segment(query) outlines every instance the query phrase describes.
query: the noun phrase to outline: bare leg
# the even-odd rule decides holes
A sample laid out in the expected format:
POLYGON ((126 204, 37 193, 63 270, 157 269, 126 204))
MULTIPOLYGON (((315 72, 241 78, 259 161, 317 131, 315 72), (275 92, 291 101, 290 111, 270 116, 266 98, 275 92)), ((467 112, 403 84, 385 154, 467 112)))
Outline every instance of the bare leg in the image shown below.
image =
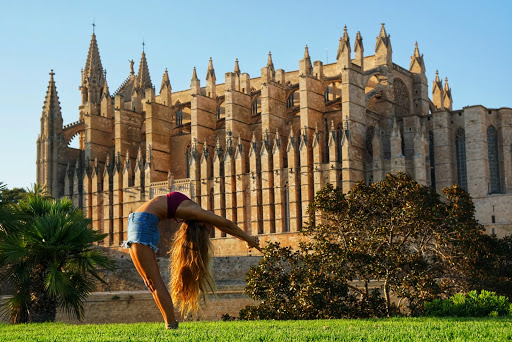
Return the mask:
POLYGON ((176 321, 174 313, 173 304, 171 297, 160 274, 159 268, 154 251, 148 246, 136 243, 132 243, 130 250, 130 254, 137 270, 143 279, 145 284, 152 294, 155 301, 161 312, 167 327, 168 326, 176 321))

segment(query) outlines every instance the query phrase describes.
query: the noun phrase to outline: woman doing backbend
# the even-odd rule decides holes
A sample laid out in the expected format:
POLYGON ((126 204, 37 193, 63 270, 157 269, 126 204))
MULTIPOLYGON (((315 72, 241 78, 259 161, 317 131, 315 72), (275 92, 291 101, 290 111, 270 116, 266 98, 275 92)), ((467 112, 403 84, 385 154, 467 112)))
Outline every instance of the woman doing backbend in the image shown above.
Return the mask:
POLYGON ((128 240, 123 244, 130 249, 130 254, 136 268, 153 297, 163 316, 167 329, 179 327, 173 310, 173 298, 177 303, 182 314, 195 313, 199 310, 199 298, 200 294, 204 295, 208 290, 213 291, 214 283, 209 267, 212 251, 212 245, 209 239, 210 233, 214 226, 226 233, 245 241, 249 248, 255 248, 260 250, 258 237, 248 235, 233 222, 203 209, 183 194, 178 192, 173 192, 166 195, 156 197, 145 203, 133 213, 129 214, 128 231, 128 240), (185 220, 174 237, 171 249, 171 296, 161 276, 156 257, 157 247, 159 239, 158 221, 171 218, 185 220))

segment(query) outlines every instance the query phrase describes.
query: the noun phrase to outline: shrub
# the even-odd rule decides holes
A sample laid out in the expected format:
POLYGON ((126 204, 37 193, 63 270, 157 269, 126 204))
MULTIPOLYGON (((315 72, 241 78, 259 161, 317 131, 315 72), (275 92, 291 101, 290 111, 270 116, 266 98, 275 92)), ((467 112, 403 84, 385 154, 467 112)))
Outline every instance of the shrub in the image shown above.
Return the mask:
POLYGON ((466 294, 462 293, 456 294, 448 299, 442 300, 437 299, 425 304, 425 315, 430 316, 442 317, 445 316, 468 317, 502 316, 504 316, 512 314, 512 306, 508 299, 504 296, 499 296, 494 292, 483 290, 478 295, 477 291, 472 291, 466 294))

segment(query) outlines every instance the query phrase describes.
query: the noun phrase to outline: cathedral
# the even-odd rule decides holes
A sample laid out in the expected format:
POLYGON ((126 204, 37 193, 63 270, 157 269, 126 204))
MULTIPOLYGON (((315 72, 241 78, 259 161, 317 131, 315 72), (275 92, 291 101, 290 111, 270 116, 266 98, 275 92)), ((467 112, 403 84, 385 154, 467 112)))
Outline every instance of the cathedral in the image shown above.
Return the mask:
MULTIPOLYGON (((211 57, 203 87, 194 67, 189 89, 173 91, 168 71, 164 71, 159 87, 152 82, 144 50, 136 74, 131 60, 129 76, 111 95, 101 61, 96 37, 93 31, 79 90, 82 98, 77 121, 64 126, 52 70, 41 118, 41 132, 37 140, 37 182, 47 186, 53 198, 68 197, 92 219, 92 228, 108 235, 102 244, 116 248, 126 239, 128 215, 149 199, 173 190, 183 192, 203 207, 235 222, 250 234, 259 234, 262 241, 279 241, 286 245, 296 245, 301 237, 298 233, 308 218, 307 209, 316 192, 328 182, 348 192, 357 181, 378 182, 388 173, 404 172, 420 183, 441 190, 456 183, 468 191, 474 200, 478 220, 485 226, 487 232, 502 236, 512 234, 512 108, 491 109, 476 105, 453 110, 451 90, 446 77, 442 80, 436 71, 430 90, 423 58, 416 43, 408 68, 393 63, 390 37, 382 24, 372 55, 365 55, 362 36, 357 32, 352 46, 346 26, 340 41, 335 62, 327 64, 311 60, 307 45, 295 71, 275 69, 270 52, 260 75, 250 75, 241 71, 237 60, 232 71, 224 73, 224 83, 218 82, 211 57), (79 149, 67 146, 76 135, 79 142, 79 149)), ((212 236, 216 255, 233 256, 248 254, 243 243, 214 230, 212 236)), ((177 225, 164 221, 161 228, 177 225)))

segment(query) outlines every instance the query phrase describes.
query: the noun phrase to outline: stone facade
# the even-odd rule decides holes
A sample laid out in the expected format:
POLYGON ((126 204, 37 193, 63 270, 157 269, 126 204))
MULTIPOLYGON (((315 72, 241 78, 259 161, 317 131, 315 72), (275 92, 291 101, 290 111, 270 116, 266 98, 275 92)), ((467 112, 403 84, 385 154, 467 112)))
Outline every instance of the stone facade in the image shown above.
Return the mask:
MULTIPOLYGON (((430 91, 423 59, 416 44, 408 69, 393 63, 390 37, 383 24, 376 40, 374 55, 365 56, 362 38, 358 31, 352 51, 347 29, 340 39, 336 62, 324 65, 320 60, 312 62, 307 47, 296 71, 274 69, 271 53, 259 76, 241 73, 237 60, 233 72, 225 73, 224 83, 217 82, 213 62, 210 58, 204 87, 193 69, 190 89, 173 92, 167 70, 163 74, 158 96, 152 83, 144 51, 136 75, 131 61, 131 73, 111 96, 101 62, 96 37, 93 32, 80 87, 82 101, 77 122, 64 126, 52 71, 41 119, 41 133, 37 141, 37 182, 48 186, 54 197, 67 196, 84 209, 93 222, 93 228, 108 234, 103 245, 117 247, 126 237, 127 217, 144 201, 171 191, 181 191, 205 208, 234 221, 248 233, 261 235, 261 240, 279 241, 287 245, 295 245, 300 238, 298 233, 307 217, 307 208, 317 190, 329 182, 347 191, 358 181, 372 182, 381 180, 386 174, 402 171, 414 177, 419 183, 435 187, 439 191, 458 182, 474 197, 478 219, 488 230, 501 236, 512 233, 512 108, 489 109, 479 105, 453 111, 451 90, 446 79, 442 83, 437 72, 430 91), (79 150, 67 147, 74 135, 79 135, 79 150)), ((217 255, 248 255, 247 250, 242 242, 215 231, 212 235, 217 255)), ((177 224, 169 221, 160 223, 163 235, 162 253, 167 252, 166 243, 177 224)))

